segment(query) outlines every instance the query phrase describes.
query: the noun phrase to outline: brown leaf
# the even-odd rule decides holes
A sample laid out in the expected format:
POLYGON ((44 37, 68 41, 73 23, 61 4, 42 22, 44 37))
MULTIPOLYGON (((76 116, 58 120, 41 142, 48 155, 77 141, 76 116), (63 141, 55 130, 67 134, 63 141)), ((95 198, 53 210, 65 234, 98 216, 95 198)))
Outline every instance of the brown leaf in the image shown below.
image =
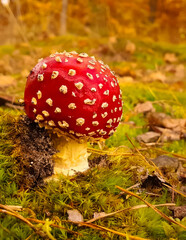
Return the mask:
POLYGON ((139 113, 156 112, 155 111, 155 110, 151 102, 149 101, 146 102, 137 104, 135 108, 134 107, 134 112, 139 113))
POLYGON ((156 72, 154 72, 150 74, 150 75, 146 77, 147 79, 147 81, 158 81, 165 82, 166 78, 165 74, 161 73, 163 72, 158 71, 156 72))
POLYGON ((133 54, 135 52, 136 48, 136 46, 133 42, 129 41, 128 41, 125 47, 125 51, 128 53, 133 54))
POLYGON ((11 86, 15 86, 16 84, 16 80, 12 77, 8 75, 0 75, 0 88, 5 88, 11 86))
POLYGON ((155 133, 157 132, 149 131, 151 132, 147 132, 143 134, 139 135, 136 137, 137 141, 146 143, 155 142, 158 140, 161 135, 160 133, 155 133))
POLYGON ((175 54, 173 53, 166 53, 164 56, 164 61, 168 63, 174 63, 178 61, 178 60, 175 54))
POLYGON ((82 214, 76 209, 72 209, 74 210, 69 210, 67 211, 68 215, 68 220, 75 222, 84 222, 84 220, 82 214))

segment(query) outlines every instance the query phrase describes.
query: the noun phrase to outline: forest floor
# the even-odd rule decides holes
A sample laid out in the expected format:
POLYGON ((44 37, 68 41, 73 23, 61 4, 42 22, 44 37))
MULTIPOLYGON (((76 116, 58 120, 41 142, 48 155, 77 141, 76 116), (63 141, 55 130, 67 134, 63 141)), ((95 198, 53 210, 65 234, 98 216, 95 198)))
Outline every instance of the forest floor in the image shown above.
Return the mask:
MULTIPOLYGON (((167 43, 156 43, 149 40, 141 40, 133 39, 129 41, 123 38, 90 38, 78 36, 68 35, 47 40, 13 45, 5 45, 0 47, 0 177, 0 239, 86 239, 156 239, 177 239, 182 240, 186 239, 186 209, 185 205, 186 189, 186 130, 186 47, 182 45, 174 45, 167 43), (43 183, 41 171, 36 168, 32 172, 28 172, 28 158, 34 158, 24 152, 24 144, 32 149, 33 141, 29 140, 28 128, 38 132, 35 142, 42 145, 40 136, 48 137, 45 132, 33 129, 38 127, 19 116, 24 115, 23 108, 17 104, 18 99, 23 98, 26 78, 39 59, 57 51, 65 51, 86 52, 90 55, 94 55, 97 59, 101 59, 116 72, 123 95, 124 104, 122 121, 114 135, 107 140, 104 147, 100 149, 98 145, 89 145, 88 150, 91 154, 89 158, 90 169, 84 173, 71 176, 60 176, 59 181, 55 182, 43 183), (27 145, 23 142, 27 140, 27 145)), ((45 154, 51 157, 53 149, 49 149, 45 154)))

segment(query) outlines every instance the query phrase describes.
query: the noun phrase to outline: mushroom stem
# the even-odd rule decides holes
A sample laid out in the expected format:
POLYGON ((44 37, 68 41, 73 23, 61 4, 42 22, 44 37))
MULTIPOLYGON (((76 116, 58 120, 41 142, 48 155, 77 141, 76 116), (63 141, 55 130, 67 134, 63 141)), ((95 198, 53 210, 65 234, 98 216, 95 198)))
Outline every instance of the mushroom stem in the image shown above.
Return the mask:
POLYGON ((63 173, 65 175, 72 175, 76 172, 82 172, 88 169, 89 168, 87 159, 89 155, 87 152, 87 142, 81 143, 80 143, 75 140, 71 139, 67 139, 64 137, 58 137, 54 136, 53 138, 54 144, 58 152, 53 156, 54 162, 54 174, 59 174, 63 173))

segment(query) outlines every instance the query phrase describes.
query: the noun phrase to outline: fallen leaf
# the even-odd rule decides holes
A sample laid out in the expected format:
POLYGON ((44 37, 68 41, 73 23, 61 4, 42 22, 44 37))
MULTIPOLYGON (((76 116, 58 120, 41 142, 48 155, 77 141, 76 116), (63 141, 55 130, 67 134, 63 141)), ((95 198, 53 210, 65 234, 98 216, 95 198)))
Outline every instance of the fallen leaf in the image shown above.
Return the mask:
POLYGON ((147 79, 147 81, 158 81, 165 82, 166 78, 165 74, 161 73, 163 72, 158 71, 156 72, 154 72, 150 74, 146 77, 147 79))
POLYGON ((5 88, 11 86, 15 86, 16 85, 16 81, 12 76, 6 75, 0 75, 0 88, 5 88))
POLYGON ((186 121, 186 119, 174 119, 164 113, 150 112, 147 116, 148 121, 150 126, 157 126, 166 128, 174 130, 176 132, 180 132, 185 133, 186 121))
POLYGON ((161 134, 156 132, 150 131, 148 132, 147 132, 143 134, 139 135, 136 137, 137 141, 147 143, 156 142, 159 138, 161 135, 161 134))
POLYGON ((161 143, 162 142, 173 141, 177 141, 181 139, 181 134, 180 132, 176 132, 172 130, 167 128, 156 127, 152 128, 157 131, 157 132, 162 134, 160 138, 161 143))
POLYGON ((76 222, 84 222, 84 219, 82 215, 77 209, 72 209, 74 210, 69 210, 67 211, 68 215, 68 220, 76 222))
POLYGON ((122 83, 130 83, 134 81, 133 77, 129 76, 124 76, 126 77, 119 78, 119 82, 122 83))
POLYGON ((166 53, 164 56, 164 61, 168 63, 174 63, 178 61, 178 60, 175 54, 173 53, 166 53))
POLYGON ((176 66, 175 76, 177 79, 178 80, 183 79, 185 77, 186 73, 186 69, 184 65, 182 64, 180 64, 176 66))
POLYGON ((133 54, 136 50, 136 46, 133 42, 129 41, 128 40, 125 47, 125 51, 128 53, 133 54))
POLYGON ((134 112, 139 113, 156 112, 155 111, 155 110, 152 104, 152 102, 148 101, 146 102, 137 104, 134 109, 134 112))

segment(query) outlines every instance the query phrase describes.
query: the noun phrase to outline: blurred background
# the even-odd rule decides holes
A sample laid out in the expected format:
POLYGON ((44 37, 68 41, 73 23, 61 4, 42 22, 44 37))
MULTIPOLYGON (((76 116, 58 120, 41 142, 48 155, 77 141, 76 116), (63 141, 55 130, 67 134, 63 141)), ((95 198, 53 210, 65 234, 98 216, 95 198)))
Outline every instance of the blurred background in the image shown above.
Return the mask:
POLYGON ((1 0, 0 9, 0 44, 11 43, 16 43, 22 41, 26 41, 40 40, 66 34, 72 34, 84 36, 110 37, 117 36, 149 38, 153 39, 157 41, 161 40, 176 43, 184 42, 186 39, 186 0, 135 0, 131 1, 125 0, 50 0, 1 0))
POLYGON ((126 0, 49 0, 0 0, 0 95, 5 94, 14 96, 17 98, 23 97, 24 88, 27 76, 36 63, 39 58, 45 57, 52 53, 65 51, 70 51, 85 52, 92 55, 108 64, 116 73, 119 78, 120 83, 125 82, 144 82, 160 81, 166 83, 171 83, 180 82, 178 87, 185 88, 186 72, 186 59, 186 0, 134 0, 130 1, 126 0))

